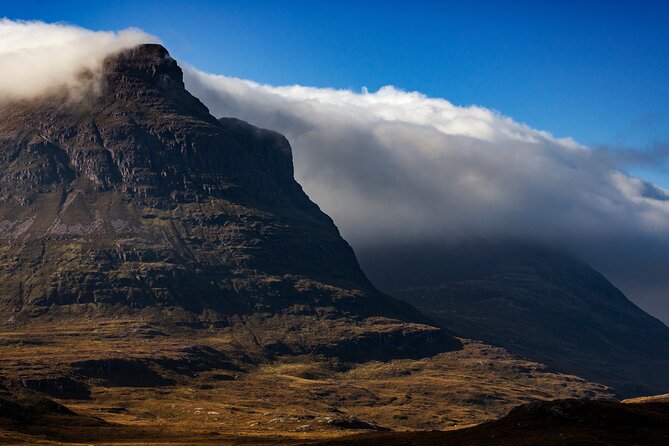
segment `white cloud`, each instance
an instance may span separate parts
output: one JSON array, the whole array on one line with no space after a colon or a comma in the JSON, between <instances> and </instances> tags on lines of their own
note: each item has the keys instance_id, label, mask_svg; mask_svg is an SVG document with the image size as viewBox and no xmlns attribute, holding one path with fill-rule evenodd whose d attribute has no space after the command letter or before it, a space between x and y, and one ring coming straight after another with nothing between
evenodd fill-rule
<instances>
[{"instance_id":1,"label":"white cloud","mask_svg":"<svg viewBox=\"0 0 669 446\"><path fill-rule=\"evenodd\" d=\"M0 19L0 99L7 100L27 99L47 93L58 91L75 92L84 87L90 86L91 78L81 79L82 72L96 73L107 56L119 51L142 43L157 42L158 39L137 29L128 29L117 32L92 31L71 25L57 24L50 24L34 21L15 21L6 19Z\"/></svg>"},{"instance_id":2,"label":"white cloud","mask_svg":"<svg viewBox=\"0 0 669 446\"><path fill-rule=\"evenodd\" d=\"M233 116L286 134L293 147L296 176L310 197L334 220L355 249L400 242L443 242L468 237L517 238L550 243L571 249L608 274L649 309L666 309L666 302L644 300L644 284L656 290L659 282L669 287L669 192L623 173L605 156L568 138L559 139L480 106L458 107L447 101L386 86L373 93L297 86L276 87L228 77L206 74L187 66L185 70L186 87L206 104L216 117Z\"/></svg>"},{"instance_id":3,"label":"white cloud","mask_svg":"<svg viewBox=\"0 0 669 446\"><path fill-rule=\"evenodd\" d=\"M531 236L541 239L576 235L580 237L608 233L647 233L661 231L669 236L669 202L647 192L649 185L622 172L589 149L569 139L559 139L482 107L458 107L445 100L385 87L374 93L302 87L274 87L228 77L208 75L191 68L186 68L187 87L208 105L215 116L233 116L285 133L293 145L297 178L311 197L331 215L354 244L380 242L398 237L437 238L457 236L461 234Z\"/></svg>"}]
</instances>

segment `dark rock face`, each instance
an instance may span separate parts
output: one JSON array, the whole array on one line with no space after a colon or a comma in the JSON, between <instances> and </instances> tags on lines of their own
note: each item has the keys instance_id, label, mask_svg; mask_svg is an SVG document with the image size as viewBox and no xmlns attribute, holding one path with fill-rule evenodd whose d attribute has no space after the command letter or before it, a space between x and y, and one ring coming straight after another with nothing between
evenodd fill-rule
<instances>
[{"instance_id":1,"label":"dark rock face","mask_svg":"<svg viewBox=\"0 0 669 446\"><path fill-rule=\"evenodd\" d=\"M378 316L401 321L422 321L422 317L408 305L382 295L366 280L349 245L342 239L331 219L312 203L294 179L290 145L282 135L231 118L216 120L202 103L184 89L181 69L161 45L144 45L111 57L104 63L99 91L79 100L57 97L0 105L0 312L37 315L54 305L90 304L108 308L179 308L219 321L227 316L263 313L303 312L325 318ZM443 336L444 343L456 344L451 338Z\"/></svg>"},{"instance_id":2,"label":"dark rock face","mask_svg":"<svg viewBox=\"0 0 669 446\"><path fill-rule=\"evenodd\" d=\"M605 278L587 265L571 257L543 247L513 242L472 242L448 247L427 247L394 252L394 257L385 251L361 252L362 263L373 281L392 295L411 303L460 336L479 339L546 364L559 371L576 375L611 386L622 395L639 395L669 392L669 328L637 307Z\"/></svg>"}]
</instances>

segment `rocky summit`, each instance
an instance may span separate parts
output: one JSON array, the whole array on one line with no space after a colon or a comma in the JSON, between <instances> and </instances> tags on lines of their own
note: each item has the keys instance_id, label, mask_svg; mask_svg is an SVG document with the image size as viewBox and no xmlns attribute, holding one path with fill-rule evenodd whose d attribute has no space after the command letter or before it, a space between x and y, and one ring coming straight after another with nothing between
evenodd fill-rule
<instances>
[{"instance_id":1,"label":"rocky summit","mask_svg":"<svg viewBox=\"0 0 669 446\"><path fill-rule=\"evenodd\" d=\"M3 105L0 115L0 309L13 320L43 314L55 306L85 306L97 312L153 308L172 318L193 318L221 325L229 324L229 317L268 314L286 319L273 328L292 326L277 348L310 350L319 347L351 355L334 342L335 320L356 319L355 335L340 337L389 353L395 348L413 356L456 347L458 343L424 321L411 307L380 294L365 278L349 245L343 240L333 222L307 196L294 179L290 143L281 135L232 118L216 120L199 100L185 90L180 67L161 45L143 45L106 59L96 88L74 99L65 92L41 99ZM306 342L296 342L303 315L318 320L324 329L322 340L313 333ZM364 324L374 317L374 335L368 340Z\"/></svg>"}]
</instances>

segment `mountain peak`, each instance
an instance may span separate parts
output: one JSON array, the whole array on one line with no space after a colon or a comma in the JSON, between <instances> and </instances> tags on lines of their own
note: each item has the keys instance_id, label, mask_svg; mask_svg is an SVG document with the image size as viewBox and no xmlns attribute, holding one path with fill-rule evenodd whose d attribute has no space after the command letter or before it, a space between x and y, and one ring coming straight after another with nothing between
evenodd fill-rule
<instances>
[{"instance_id":1,"label":"mountain peak","mask_svg":"<svg viewBox=\"0 0 669 446\"><path fill-rule=\"evenodd\" d=\"M82 304L94 307L94 312L172 309L170 314L198 315L225 325L231 316L257 317L274 316L279 325L267 331L270 348L320 350L352 357L373 349L380 356L421 354L459 346L458 342L427 322L414 309L379 293L364 276L349 245L341 237L333 222L309 199L293 177L291 149L283 135L232 119L216 120L202 103L185 89L182 70L161 45L142 45L106 58L101 72L100 91L80 102L64 103L51 96L0 109L0 240L5 248L0 251L0 312L32 314L55 308L64 313ZM311 333L313 323L321 324L323 336L310 336L309 344L291 327L298 325ZM348 333L353 319L371 321L352 338ZM393 353L384 347L390 340L398 347Z\"/></svg>"},{"instance_id":2,"label":"mountain peak","mask_svg":"<svg viewBox=\"0 0 669 446\"><path fill-rule=\"evenodd\" d=\"M151 84L164 89L185 89L183 81L183 72L176 62L169 54L166 48L159 44L143 44L120 52L108 57L103 63L103 72L106 79L118 79L133 80L137 82Z\"/></svg>"},{"instance_id":3,"label":"mountain peak","mask_svg":"<svg viewBox=\"0 0 669 446\"><path fill-rule=\"evenodd\" d=\"M120 52L110 56L103 62L100 94L96 108L102 103L118 102L120 106L128 109L127 113L131 115L139 108L154 115L158 112L172 115L176 114L193 118L217 125L217 121L209 112L206 106L186 90L183 78L183 71L162 45L156 44L143 44Z\"/></svg>"}]
</instances>

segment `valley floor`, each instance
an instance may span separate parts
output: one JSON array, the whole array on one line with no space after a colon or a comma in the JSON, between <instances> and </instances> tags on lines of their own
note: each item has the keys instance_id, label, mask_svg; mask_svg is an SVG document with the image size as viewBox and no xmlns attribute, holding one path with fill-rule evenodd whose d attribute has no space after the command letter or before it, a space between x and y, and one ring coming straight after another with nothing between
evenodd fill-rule
<instances>
[{"instance_id":1,"label":"valley floor","mask_svg":"<svg viewBox=\"0 0 669 446\"><path fill-rule=\"evenodd\" d=\"M25 325L7 326L0 334L0 369L7 401L17 401L26 413L0 411L0 444L19 443L172 444L293 444L307 441L326 440L357 432L451 430L497 419L519 404L533 401L566 398L613 399L610 389L574 376L550 372L542 365L511 355L503 349L463 339L464 348L423 359L400 359L384 362L349 363L316 355L262 355L242 328L173 328L167 330L134 317L113 318L72 319L69 324L52 324L49 319L37 320ZM64 408L56 410L34 398L45 394Z\"/></svg>"}]
</instances>

